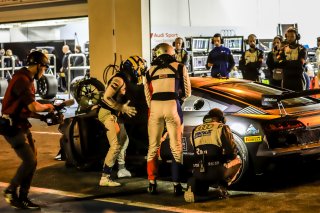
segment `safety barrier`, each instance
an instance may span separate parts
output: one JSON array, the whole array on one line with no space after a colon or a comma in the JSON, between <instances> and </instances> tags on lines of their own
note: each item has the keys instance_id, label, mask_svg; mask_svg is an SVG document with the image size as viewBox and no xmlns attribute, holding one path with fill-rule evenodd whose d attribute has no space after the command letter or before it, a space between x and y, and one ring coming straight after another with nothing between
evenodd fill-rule
<instances>
[{"instance_id":1,"label":"safety barrier","mask_svg":"<svg viewBox=\"0 0 320 213\"><path fill-rule=\"evenodd\" d=\"M70 94L71 77L71 71L74 70L83 70L83 76L85 76L88 69L90 69L90 66L87 66L87 63L85 54L81 53L75 53L73 54L69 54L68 57L68 78L67 87L67 91L69 95L69 99L71 95ZM71 58L74 58L79 56L81 56L83 59L83 66L71 66Z\"/></svg>"}]
</instances>

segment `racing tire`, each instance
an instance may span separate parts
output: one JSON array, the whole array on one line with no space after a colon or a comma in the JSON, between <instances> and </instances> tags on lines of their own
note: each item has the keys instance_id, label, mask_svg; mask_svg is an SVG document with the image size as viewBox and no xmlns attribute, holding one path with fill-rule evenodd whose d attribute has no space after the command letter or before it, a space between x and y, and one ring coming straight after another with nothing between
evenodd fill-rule
<instances>
[{"instance_id":1,"label":"racing tire","mask_svg":"<svg viewBox=\"0 0 320 213\"><path fill-rule=\"evenodd\" d=\"M0 97L4 97L5 93L6 90L8 86L8 82L7 79L3 78L0 78Z\"/></svg>"},{"instance_id":2,"label":"racing tire","mask_svg":"<svg viewBox=\"0 0 320 213\"><path fill-rule=\"evenodd\" d=\"M238 184L242 182L244 182L243 181L249 172L249 155L248 150L243 140L237 135L233 133L233 136L235 144L237 148L237 153L238 157L240 157L242 164L238 173L235 179L231 184Z\"/></svg>"},{"instance_id":3,"label":"racing tire","mask_svg":"<svg viewBox=\"0 0 320 213\"><path fill-rule=\"evenodd\" d=\"M76 101L80 104L81 99L86 99L90 104L91 105L95 105L99 100L102 92L104 92L105 88L104 84L95 78L90 78L79 82L78 85L75 90L74 97Z\"/></svg>"},{"instance_id":4,"label":"racing tire","mask_svg":"<svg viewBox=\"0 0 320 213\"><path fill-rule=\"evenodd\" d=\"M56 78L52 75L45 74L37 81L37 85L38 93L42 99L51 99L55 97L58 91L58 83Z\"/></svg>"},{"instance_id":5,"label":"racing tire","mask_svg":"<svg viewBox=\"0 0 320 213\"><path fill-rule=\"evenodd\" d=\"M75 99L76 94L76 90L78 86L81 81L85 80L84 77L85 76L78 76L76 77L71 81L70 86L70 93ZM76 101L78 102L77 99Z\"/></svg>"}]
</instances>

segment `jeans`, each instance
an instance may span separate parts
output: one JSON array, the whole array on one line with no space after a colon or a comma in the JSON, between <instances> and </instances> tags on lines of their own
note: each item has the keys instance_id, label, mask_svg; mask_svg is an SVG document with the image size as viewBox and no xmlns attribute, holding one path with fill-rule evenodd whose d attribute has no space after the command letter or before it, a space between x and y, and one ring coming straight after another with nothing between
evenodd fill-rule
<instances>
[{"instance_id":1,"label":"jeans","mask_svg":"<svg viewBox=\"0 0 320 213\"><path fill-rule=\"evenodd\" d=\"M28 194L34 174L36 169L37 163L37 154L32 135L29 129L25 130L19 130L18 134L12 137L5 136L6 141L9 143L16 153L17 155L22 161L16 172L16 173L10 182L10 187L14 189L20 186L20 196L24 195L25 197Z\"/></svg>"}]
</instances>

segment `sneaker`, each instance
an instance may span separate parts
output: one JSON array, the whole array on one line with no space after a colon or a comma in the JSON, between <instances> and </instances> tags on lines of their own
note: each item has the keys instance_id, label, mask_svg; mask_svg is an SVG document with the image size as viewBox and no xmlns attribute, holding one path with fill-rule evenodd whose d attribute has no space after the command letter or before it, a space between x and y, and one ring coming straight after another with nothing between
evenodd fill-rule
<instances>
[{"instance_id":1,"label":"sneaker","mask_svg":"<svg viewBox=\"0 0 320 213\"><path fill-rule=\"evenodd\" d=\"M21 202L24 208L25 209L29 209L33 210L40 209L40 206L39 205L34 203L27 198L23 198L22 200L21 198Z\"/></svg>"},{"instance_id":2,"label":"sneaker","mask_svg":"<svg viewBox=\"0 0 320 213\"><path fill-rule=\"evenodd\" d=\"M3 193L4 197L6 202L10 204L13 208L22 209L24 208L23 204L21 202L18 197L16 192L12 191L9 191L7 188Z\"/></svg>"},{"instance_id":3,"label":"sneaker","mask_svg":"<svg viewBox=\"0 0 320 213\"><path fill-rule=\"evenodd\" d=\"M175 196L179 196L183 195L184 191L184 190L180 183L176 185L174 185L174 194Z\"/></svg>"},{"instance_id":4,"label":"sneaker","mask_svg":"<svg viewBox=\"0 0 320 213\"><path fill-rule=\"evenodd\" d=\"M61 154L59 154L55 156L57 157L53 158L58 161L61 161L62 159L62 158Z\"/></svg>"},{"instance_id":5,"label":"sneaker","mask_svg":"<svg viewBox=\"0 0 320 213\"><path fill-rule=\"evenodd\" d=\"M100 186L104 186L115 187L122 185L121 184L111 179L110 176L102 176L99 183Z\"/></svg>"},{"instance_id":6,"label":"sneaker","mask_svg":"<svg viewBox=\"0 0 320 213\"><path fill-rule=\"evenodd\" d=\"M118 170L117 174L118 178L131 177L131 175L130 171L129 171L125 168L123 169Z\"/></svg>"},{"instance_id":7,"label":"sneaker","mask_svg":"<svg viewBox=\"0 0 320 213\"><path fill-rule=\"evenodd\" d=\"M194 194L191 189L191 186L190 188L189 186L187 191L185 191L184 196L185 201L190 203L194 203L195 202L195 198Z\"/></svg>"},{"instance_id":8,"label":"sneaker","mask_svg":"<svg viewBox=\"0 0 320 213\"><path fill-rule=\"evenodd\" d=\"M149 185L147 189L148 193L153 195L157 194L157 185L155 182L154 184L149 182Z\"/></svg>"}]
</instances>

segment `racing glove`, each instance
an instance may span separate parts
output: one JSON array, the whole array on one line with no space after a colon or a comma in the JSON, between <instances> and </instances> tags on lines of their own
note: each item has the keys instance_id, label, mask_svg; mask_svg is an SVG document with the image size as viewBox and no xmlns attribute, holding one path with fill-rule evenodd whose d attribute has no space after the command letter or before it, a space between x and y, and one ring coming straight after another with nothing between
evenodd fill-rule
<instances>
[{"instance_id":1,"label":"racing glove","mask_svg":"<svg viewBox=\"0 0 320 213\"><path fill-rule=\"evenodd\" d=\"M136 107L129 106L130 101L127 101L123 106L122 104L121 111L121 112L126 114L130 117L134 116L134 114L135 116L137 112L135 108Z\"/></svg>"}]
</instances>

